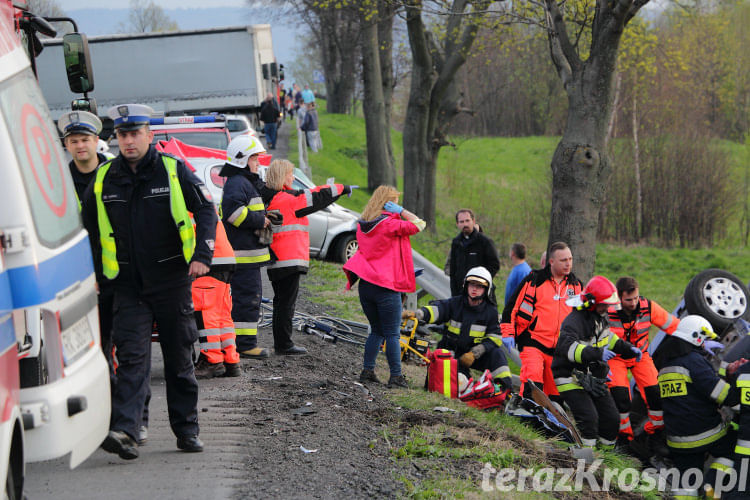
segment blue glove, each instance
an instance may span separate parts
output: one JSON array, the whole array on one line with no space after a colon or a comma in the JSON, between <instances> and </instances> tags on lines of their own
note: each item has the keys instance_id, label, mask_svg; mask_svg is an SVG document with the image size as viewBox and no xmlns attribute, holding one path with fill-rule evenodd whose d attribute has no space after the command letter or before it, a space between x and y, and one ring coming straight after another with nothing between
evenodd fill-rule
<instances>
[{"instance_id":1,"label":"blue glove","mask_svg":"<svg viewBox=\"0 0 750 500\"><path fill-rule=\"evenodd\" d=\"M616 354L616 353L607 348L604 348L603 351L602 356L602 360L604 361L608 361L617 355Z\"/></svg>"},{"instance_id":2,"label":"blue glove","mask_svg":"<svg viewBox=\"0 0 750 500\"><path fill-rule=\"evenodd\" d=\"M710 340L706 340L704 343L704 349L710 353L711 355L715 355L715 350L719 349L719 350L724 348L723 344L717 341Z\"/></svg>"},{"instance_id":3,"label":"blue glove","mask_svg":"<svg viewBox=\"0 0 750 500\"><path fill-rule=\"evenodd\" d=\"M635 358L637 362L640 362L642 357L643 353L638 347L632 346L631 347L632 352L636 355L636 358Z\"/></svg>"},{"instance_id":4,"label":"blue glove","mask_svg":"<svg viewBox=\"0 0 750 500\"><path fill-rule=\"evenodd\" d=\"M354 189L358 189L360 187L357 185L349 185L349 191L347 194L348 197L350 198Z\"/></svg>"},{"instance_id":5,"label":"blue glove","mask_svg":"<svg viewBox=\"0 0 750 500\"><path fill-rule=\"evenodd\" d=\"M515 348L516 347L516 343L514 337L502 337L502 342L505 347L510 351L510 350Z\"/></svg>"},{"instance_id":6,"label":"blue glove","mask_svg":"<svg viewBox=\"0 0 750 500\"><path fill-rule=\"evenodd\" d=\"M399 214L403 211L403 207L391 201L387 201L383 207L385 211L386 211L394 213Z\"/></svg>"}]
</instances>

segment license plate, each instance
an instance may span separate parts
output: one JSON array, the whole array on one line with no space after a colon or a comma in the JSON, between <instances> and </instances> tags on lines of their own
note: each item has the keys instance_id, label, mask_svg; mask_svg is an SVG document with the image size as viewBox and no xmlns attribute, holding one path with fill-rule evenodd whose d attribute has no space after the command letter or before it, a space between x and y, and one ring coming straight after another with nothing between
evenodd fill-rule
<instances>
[{"instance_id":1,"label":"license plate","mask_svg":"<svg viewBox=\"0 0 750 500\"><path fill-rule=\"evenodd\" d=\"M94 345L94 341L87 317L84 317L62 333L63 358L65 366L68 366L77 360L81 355L85 353L88 348Z\"/></svg>"}]
</instances>

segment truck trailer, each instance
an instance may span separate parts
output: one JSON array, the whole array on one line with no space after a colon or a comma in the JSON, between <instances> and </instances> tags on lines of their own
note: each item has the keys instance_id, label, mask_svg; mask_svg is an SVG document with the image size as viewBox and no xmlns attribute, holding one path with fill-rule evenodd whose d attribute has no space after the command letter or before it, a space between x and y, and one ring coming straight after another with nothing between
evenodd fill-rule
<instances>
[{"instance_id":1,"label":"truck trailer","mask_svg":"<svg viewBox=\"0 0 750 500\"><path fill-rule=\"evenodd\" d=\"M94 74L95 89L93 93L100 117L106 118L106 110L113 105L125 103L139 103L151 106L156 112L171 115L218 112L256 116L260 106L268 92L275 94L281 68L276 64L273 50L270 24L167 32L95 36L88 39ZM69 90L66 82L61 38L43 40L44 49L37 59L39 81L53 117L71 109L71 101L77 97Z\"/></svg>"}]
</instances>

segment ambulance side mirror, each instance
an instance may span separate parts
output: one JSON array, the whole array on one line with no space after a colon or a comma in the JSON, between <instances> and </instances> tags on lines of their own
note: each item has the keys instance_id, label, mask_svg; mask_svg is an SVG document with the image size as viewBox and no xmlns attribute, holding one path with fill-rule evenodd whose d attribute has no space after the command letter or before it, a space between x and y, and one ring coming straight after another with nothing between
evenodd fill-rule
<instances>
[{"instance_id":1,"label":"ambulance side mirror","mask_svg":"<svg viewBox=\"0 0 750 500\"><path fill-rule=\"evenodd\" d=\"M83 33L67 33L63 37L63 52L68 80L69 86L72 92L77 93L86 93L94 90L94 78L88 46L87 38Z\"/></svg>"}]
</instances>

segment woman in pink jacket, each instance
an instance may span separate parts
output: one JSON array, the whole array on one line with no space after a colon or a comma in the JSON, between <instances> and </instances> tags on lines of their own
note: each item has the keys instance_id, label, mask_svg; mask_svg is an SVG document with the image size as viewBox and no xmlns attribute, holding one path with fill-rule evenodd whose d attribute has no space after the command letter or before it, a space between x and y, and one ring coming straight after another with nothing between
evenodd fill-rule
<instances>
[{"instance_id":1,"label":"woman in pink jacket","mask_svg":"<svg viewBox=\"0 0 750 500\"><path fill-rule=\"evenodd\" d=\"M409 237L425 229L425 222L412 213L398 206L399 192L391 186L380 186L375 191L366 206L358 223L357 236L359 251L343 266L348 278L347 290L359 279L359 296L362 307L372 329L365 345L363 369L360 375L360 382L379 382L374 371L376 357L384 339L386 340L386 355L390 370L389 387L407 387L406 378L401 374L400 330L402 303L401 294L415 291L415 278Z\"/></svg>"}]
</instances>

